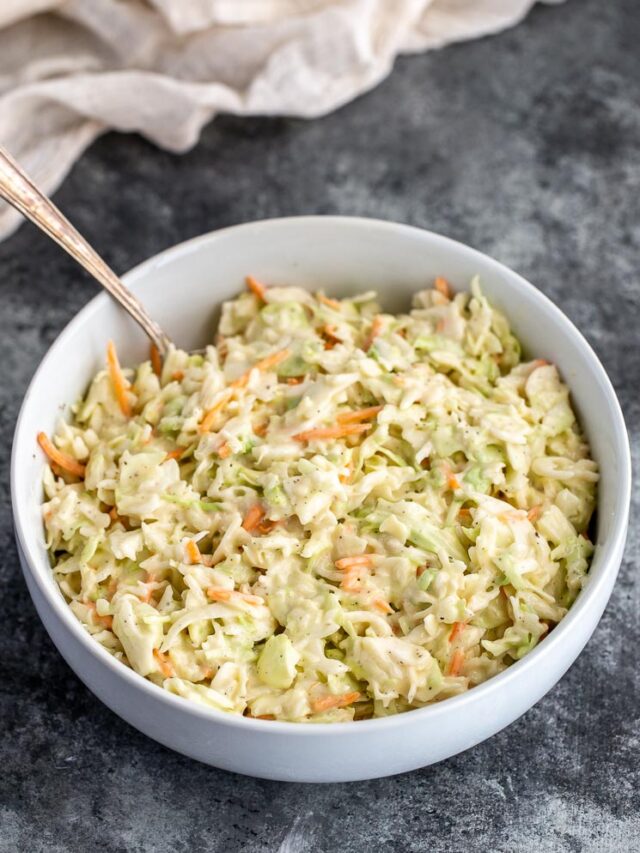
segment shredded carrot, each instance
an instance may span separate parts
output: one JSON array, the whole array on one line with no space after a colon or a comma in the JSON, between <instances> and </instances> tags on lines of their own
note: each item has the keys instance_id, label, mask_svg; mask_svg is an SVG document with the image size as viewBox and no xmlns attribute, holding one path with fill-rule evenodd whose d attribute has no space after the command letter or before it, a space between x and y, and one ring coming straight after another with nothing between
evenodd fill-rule
<instances>
[{"instance_id":1,"label":"shredded carrot","mask_svg":"<svg viewBox=\"0 0 640 853\"><path fill-rule=\"evenodd\" d=\"M159 377L161 376L162 368L162 358L159 349L153 342L150 347L150 359L153 371Z\"/></svg>"},{"instance_id":2,"label":"shredded carrot","mask_svg":"<svg viewBox=\"0 0 640 853\"><path fill-rule=\"evenodd\" d=\"M311 702L311 706L314 713L322 712L331 709L345 707L352 704L358 700L361 694L356 691L338 695L327 695Z\"/></svg>"},{"instance_id":3,"label":"shredded carrot","mask_svg":"<svg viewBox=\"0 0 640 853\"><path fill-rule=\"evenodd\" d=\"M334 309L339 309L340 305L339 301L332 298L328 297L321 293L318 293L316 296L317 300L323 304Z\"/></svg>"},{"instance_id":4,"label":"shredded carrot","mask_svg":"<svg viewBox=\"0 0 640 853\"><path fill-rule=\"evenodd\" d=\"M303 442L315 440L339 438L354 435L358 435L371 429L371 425L367 424L341 424L330 427L312 429L293 435L293 439Z\"/></svg>"},{"instance_id":5,"label":"shredded carrot","mask_svg":"<svg viewBox=\"0 0 640 853\"><path fill-rule=\"evenodd\" d=\"M542 512L542 506L538 505L531 508L527 514L527 517L530 522L535 522L540 516Z\"/></svg>"},{"instance_id":6,"label":"shredded carrot","mask_svg":"<svg viewBox=\"0 0 640 853\"><path fill-rule=\"evenodd\" d=\"M462 650L458 649L454 653L451 660L448 671L448 675L455 677L459 674L462 667L464 663L465 658L465 654Z\"/></svg>"},{"instance_id":7,"label":"shredded carrot","mask_svg":"<svg viewBox=\"0 0 640 853\"><path fill-rule=\"evenodd\" d=\"M232 451L228 443L226 441L218 448L218 456L222 459L228 458L231 455Z\"/></svg>"},{"instance_id":8,"label":"shredded carrot","mask_svg":"<svg viewBox=\"0 0 640 853\"><path fill-rule=\"evenodd\" d=\"M440 294L448 299L452 298L451 297L451 287L448 281L443 277L438 276L434 282L434 287Z\"/></svg>"},{"instance_id":9,"label":"shredded carrot","mask_svg":"<svg viewBox=\"0 0 640 853\"><path fill-rule=\"evenodd\" d=\"M130 401L127 395L129 384L123 374L119 362L114 343L110 340L107 346L107 360L110 379L117 400L122 413L127 417L131 417L132 409Z\"/></svg>"},{"instance_id":10,"label":"shredded carrot","mask_svg":"<svg viewBox=\"0 0 640 853\"><path fill-rule=\"evenodd\" d=\"M393 613L393 609L389 603L383 599L377 598L372 601L372 606L381 612L386 614Z\"/></svg>"},{"instance_id":11,"label":"shredded carrot","mask_svg":"<svg viewBox=\"0 0 640 853\"><path fill-rule=\"evenodd\" d=\"M353 476L354 470L354 464L352 460L350 460L345 464L346 472L338 476L341 483L346 484L351 482Z\"/></svg>"},{"instance_id":12,"label":"shredded carrot","mask_svg":"<svg viewBox=\"0 0 640 853\"><path fill-rule=\"evenodd\" d=\"M145 590L143 594L139 596L140 600L145 603L149 603L153 596L153 591L150 586L145 584Z\"/></svg>"},{"instance_id":13,"label":"shredded carrot","mask_svg":"<svg viewBox=\"0 0 640 853\"><path fill-rule=\"evenodd\" d=\"M255 425L253 427L253 431L255 435L259 437L263 437L267 433L269 424L265 421L264 423Z\"/></svg>"},{"instance_id":14,"label":"shredded carrot","mask_svg":"<svg viewBox=\"0 0 640 853\"><path fill-rule=\"evenodd\" d=\"M206 590L207 597L214 601L222 602L230 600L232 592L233 591L222 588L218 588L210 587Z\"/></svg>"},{"instance_id":15,"label":"shredded carrot","mask_svg":"<svg viewBox=\"0 0 640 853\"><path fill-rule=\"evenodd\" d=\"M110 519L111 517L112 522L117 522L120 518L118 514L117 509L114 505L110 510L109 513Z\"/></svg>"},{"instance_id":16,"label":"shredded carrot","mask_svg":"<svg viewBox=\"0 0 640 853\"><path fill-rule=\"evenodd\" d=\"M240 389L246 386L250 377L252 370L256 369L260 371L265 371L270 369L289 357L290 353L290 349L283 349L259 361L251 368L231 383L217 402L205 413L203 418L198 427L198 431L202 433L210 430L216 415L229 401L233 395L235 390Z\"/></svg>"},{"instance_id":17,"label":"shredded carrot","mask_svg":"<svg viewBox=\"0 0 640 853\"><path fill-rule=\"evenodd\" d=\"M85 474L86 466L74 458L56 448L44 432L40 432L37 436L37 440L40 446L49 459L63 470L71 474L80 478L84 478Z\"/></svg>"},{"instance_id":18,"label":"shredded carrot","mask_svg":"<svg viewBox=\"0 0 640 853\"><path fill-rule=\"evenodd\" d=\"M242 527L248 532L254 532L262 521L265 514L265 509L258 504L254 504L247 512L243 521Z\"/></svg>"},{"instance_id":19,"label":"shredded carrot","mask_svg":"<svg viewBox=\"0 0 640 853\"><path fill-rule=\"evenodd\" d=\"M383 323L381 315L376 315L373 319L369 334L364 343L363 349L366 353L371 347L375 338L379 336L382 330Z\"/></svg>"},{"instance_id":20,"label":"shredded carrot","mask_svg":"<svg viewBox=\"0 0 640 853\"><path fill-rule=\"evenodd\" d=\"M462 519L467 520L471 519L471 512L469 508L463 507L459 509L458 513L458 517Z\"/></svg>"},{"instance_id":21,"label":"shredded carrot","mask_svg":"<svg viewBox=\"0 0 640 853\"><path fill-rule=\"evenodd\" d=\"M304 380L305 376L298 376L296 377L291 377L287 378L286 383L289 385L297 385L301 384Z\"/></svg>"},{"instance_id":22,"label":"shredded carrot","mask_svg":"<svg viewBox=\"0 0 640 853\"><path fill-rule=\"evenodd\" d=\"M175 673L173 666L170 661L168 655L164 654L158 649L153 649L153 655L163 675L167 678L173 677Z\"/></svg>"},{"instance_id":23,"label":"shredded carrot","mask_svg":"<svg viewBox=\"0 0 640 853\"><path fill-rule=\"evenodd\" d=\"M283 523L281 521L265 520L258 525L257 529L260 534L266 534L272 531L276 527Z\"/></svg>"},{"instance_id":24,"label":"shredded carrot","mask_svg":"<svg viewBox=\"0 0 640 853\"><path fill-rule=\"evenodd\" d=\"M93 612L94 619L100 622L108 629L112 629L113 625L113 617L110 615L105 615L103 616L98 614L97 611L95 602L85 601L85 605Z\"/></svg>"},{"instance_id":25,"label":"shredded carrot","mask_svg":"<svg viewBox=\"0 0 640 853\"><path fill-rule=\"evenodd\" d=\"M344 571L344 574L340 584L340 588L347 592L354 593L362 592L362 588L361 583L363 576L367 574L368 568L364 565L354 565Z\"/></svg>"},{"instance_id":26,"label":"shredded carrot","mask_svg":"<svg viewBox=\"0 0 640 853\"><path fill-rule=\"evenodd\" d=\"M460 482L451 469L447 463L443 467L443 472L446 478L447 485L449 489L455 490L461 488Z\"/></svg>"},{"instance_id":27,"label":"shredded carrot","mask_svg":"<svg viewBox=\"0 0 640 853\"><path fill-rule=\"evenodd\" d=\"M261 301L266 301L266 295L267 289L265 285L249 274L245 279L246 284L249 290Z\"/></svg>"},{"instance_id":28,"label":"shredded carrot","mask_svg":"<svg viewBox=\"0 0 640 853\"><path fill-rule=\"evenodd\" d=\"M458 621L454 623L449 636L449 642L453 643L459 634L461 634L466 626L465 622Z\"/></svg>"},{"instance_id":29,"label":"shredded carrot","mask_svg":"<svg viewBox=\"0 0 640 853\"><path fill-rule=\"evenodd\" d=\"M342 343L342 339L339 338L335 333L335 326L326 325L321 330L322 334L325 339L325 349L331 349L338 344Z\"/></svg>"},{"instance_id":30,"label":"shredded carrot","mask_svg":"<svg viewBox=\"0 0 640 853\"><path fill-rule=\"evenodd\" d=\"M202 564L203 558L197 544L194 540L188 540L185 547L188 557L192 564Z\"/></svg>"},{"instance_id":31,"label":"shredded carrot","mask_svg":"<svg viewBox=\"0 0 640 853\"><path fill-rule=\"evenodd\" d=\"M274 715L269 714L265 714L263 715L259 715L255 717L255 719L266 720L274 720L276 719Z\"/></svg>"},{"instance_id":32,"label":"shredded carrot","mask_svg":"<svg viewBox=\"0 0 640 853\"><path fill-rule=\"evenodd\" d=\"M336 420L341 424L356 423L372 419L383 409L384 406L378 405L359 410L338 413Z\"/></svg>"},{"instance_id":33,"label":"shredded carrot","mask_svg":"<svg viewBox=\"0 0 640 853\"><path fill-rule=\"evenodd\" d=\"M198 427L198 432L203 433L209 431L214 421L217 414L227 403L231 398L233 394L233 390L227 389L221 397L210 409L206 411L204 416Z\"/></svg>"},{"instance_id":34,"label":"shredded carrot","mask_svg":"<svg viewBox=\"0 0 640 853\"><path fill-rule=\"evenodd\" d=\"M171 375L171 379L175 381L181 382L184 378L184 371L180 370L175 370Z\"/></svg>"},{"instance_id":35,"label":"shredded carrot","mask_svg":"<svg viewBox=\"0 0 640 853\"><path fill-rule=\"evenodd\" d=\"M237 379L230 384L230 388L242 388L246 386L253 370L256 369L262 372L270 369L276 366L290 356L290 349L283 349L257 362L253 367L249 369Z\"/></svg>"},{"instance_id":36,"label":"shredded carrot","mask_svg":"<svg viewBox=\"0 0 640 853\"><path fill-rule=\"evenodd\" d=\"M269 370L288 358L291 354L290 349L286 348L284 349L272 354L257 362L253 368L263 371ZM250 372L249 370L247 373L247 379Z\"/></svg>"},{"instance_id":37,"label":"shredded carrot","mask_svg":"<svg viewBox=\"0 0 640 853\"><path fill-rule=\"evenodd\" d=\"M354 566L371 566L373 563L373 554L362 554L349 557L345 557L337 560L335 563L336 568L343 570L348 569Z\"/></svg>"},{"instance_id":38,"label":"shredded carrot","mask_svg":"<svg viewBox=\"0 0 640 853\"><path fill-rule=\"evenodd\" d=\"M263 600L258 596L253 595L223 588L209 587L206 591L207 597L213 601L223 602L228 601L233 597L238 598L252 605L258 605L263 603Z\"/></svg>"},{"instance_id":39,"label":"shredded carrot","mask_svg":"<svg viewBox=\"0 0 640 853\"><path fill-rule=\"evenodd\" d=\"M171 459L179 460L185 452L186 448L177 448L173 450L168 452L165 457L165 461Z\"/></svg>"},{"instance_id":40,"label":"shredded carrot","mask_svg":"<svg viewBox=\"0 0 640 853\"><path fill-rule=\"evenodd\" d=\"M439 335L440 334L444 331L445 327L445 320L442 318L437 321L436 327L436 331Z\"/></svg>"}]
</instances>

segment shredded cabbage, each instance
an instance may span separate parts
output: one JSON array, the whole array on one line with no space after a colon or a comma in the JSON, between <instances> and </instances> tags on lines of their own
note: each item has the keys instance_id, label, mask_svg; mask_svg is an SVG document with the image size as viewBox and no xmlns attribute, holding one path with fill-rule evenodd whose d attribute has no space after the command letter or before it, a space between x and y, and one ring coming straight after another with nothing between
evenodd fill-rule
<instances>
[{"instance_id":1,"label":"shredded cabbage","mask_svg":"<svg viewBox=\"0 0 640 853\"><path fill-rule=\"evenodd\" d=\"M416 295L411 312L400 316L383 314L371 293L339 301L290 287L243 294L223 307L218 343L201 356L171 348L157 376L149 361L114 376L113 358L73 409L73 420L59 425L45 476L44 518L54 575L73 612L97 641L136 672L177 695L231 713L289 721L341 721L401 713L460 693L495 675L530 651L563 617L585 582L593 549L587 531L596 500L597 472L556 367L541 360L521 361L520 348L503 315L490 306L474 280L470 293L451 294L441 283Z\"/></svg>"}]
</instances>

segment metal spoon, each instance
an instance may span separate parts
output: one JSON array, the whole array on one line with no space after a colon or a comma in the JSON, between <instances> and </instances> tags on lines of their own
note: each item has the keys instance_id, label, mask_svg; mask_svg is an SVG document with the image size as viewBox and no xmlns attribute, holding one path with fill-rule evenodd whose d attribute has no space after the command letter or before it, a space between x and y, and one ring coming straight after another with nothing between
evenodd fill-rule
<instances>
[{"instance_id":1,"label":"metal spoon","mask_svg":"<svg viewBox=\"0 0 640 853\"><path fill-rule=\"evenodd\" d=\"M41 192L23 170L4 149L0 146L0 196L19 211L60 245L104 287L142 328L161 353L165 354L171 343L170 339L155 321L150 317L141 303L126 287L121 280L48 198Z\"/></svg>"}]
</instances>

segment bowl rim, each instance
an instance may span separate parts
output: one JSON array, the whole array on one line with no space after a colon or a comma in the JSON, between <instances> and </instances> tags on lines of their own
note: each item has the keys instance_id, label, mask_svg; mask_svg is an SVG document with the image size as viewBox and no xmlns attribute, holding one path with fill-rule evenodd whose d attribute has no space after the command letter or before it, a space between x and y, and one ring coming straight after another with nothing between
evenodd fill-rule
<instances>
[{"instance_id":1,"label":"bowl rim","mask_svg":"<svg viewBox=\"0 0 640 853\"><path fill-rule=\"evenodd\" d=\"M548 636L524 657L510 665L507 669L459 695L404 713L352 722L302 724L298 722L263 720L217 710L173 694L140 675L115 658L87 632L74 615L58 589L54 589L46 582L40 556L36 550L36 531L30 528L17 501L18 463L17 449L25 414L52 351L62 346L76 327L88 322L111 297L105 292L98 293L68 322L47 350L30 381L19 412L13 436L11 463L11 498L15 532L25 569L41 594L63 624L83 648L131 687L176 710L215 723L266 733L311 737L381 732L413 722L433 720L485 699L536 667L554 653L590 604L617 575L626 537L631 491L631 460L629 440L622 411L613 386L596 353L571 320L542 292L512 269L482 252L454 239L423 228L387 220L354 216L311 215L282 217L246 222L210 231L169 247L134 266L122 278L135 293L137 281L168 262L199 250L200 246L224 237L232 232L245 231L249 239L253 231L299 224L315 227L329 225L401 232L439 243L457 253L479 261L543 303L580 351L592 374L598 379L615 423L614 448L620 462L621 480L617 493L611 534L598 555L601 568L598 577L591 576L567 614Z\"/></svg>"}]
</instances>

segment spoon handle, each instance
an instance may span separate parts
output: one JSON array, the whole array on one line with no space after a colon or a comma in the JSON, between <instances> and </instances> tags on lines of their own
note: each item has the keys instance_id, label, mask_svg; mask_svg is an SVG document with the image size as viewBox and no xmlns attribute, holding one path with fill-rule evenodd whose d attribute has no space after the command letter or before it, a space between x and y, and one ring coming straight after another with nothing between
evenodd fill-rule
<instances>
[{"instance_id":1,"label":"spoon handle","mask_svg":"<svg viewBox=\"0 0 640 853\"><path fill-rule=\"evenodd\" d=\"M104 287L137 322L164 356L170 344L170 340L160 327L148 314L140 302L125 286L114 272L55 206L35 185L13 158L0 145L0 196L30 220L60 245Z\"/></svg>"}]
</instances>

